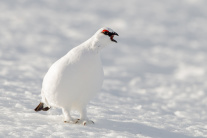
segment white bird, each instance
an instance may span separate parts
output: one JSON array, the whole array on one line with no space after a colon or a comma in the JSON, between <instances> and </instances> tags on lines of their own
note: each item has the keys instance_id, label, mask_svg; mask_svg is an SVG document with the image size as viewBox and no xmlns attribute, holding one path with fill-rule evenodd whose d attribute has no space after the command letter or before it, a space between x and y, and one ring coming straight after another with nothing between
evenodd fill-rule
<instances>
[{"instance_id":1,"label":"white bird","mask_svg":"<svg viewBox=\"0 0 207 138\"><path fill-rule=\"evenodd\" d=\"M102 64L100 58L100 50L112 42L118 42L113 39L114 35L119 35L111 29L106 27L103 27L96 32L92 37L83 43L69 51L67 54L58 60L50 67L43 80L41 93L42 99L40 103L34 110L37 111L42 111L40 110L46 111L50 109L50 107L56 107L61 108L64 116L64 122L69 123L81 123L84 125L93 123L93 121L89 120L87 116L86 106L91 99L95 96L98 91L100 91L103 81L103 69ZM71 110L77 110L80 114L80 119L73 119L70 114Z\"/></svg>"}]
</instances>

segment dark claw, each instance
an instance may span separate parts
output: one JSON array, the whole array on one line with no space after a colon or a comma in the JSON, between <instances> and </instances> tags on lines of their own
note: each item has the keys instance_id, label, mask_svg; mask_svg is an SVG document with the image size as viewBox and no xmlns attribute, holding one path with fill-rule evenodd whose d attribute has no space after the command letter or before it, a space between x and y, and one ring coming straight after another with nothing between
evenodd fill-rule
<instances>
[{"instance_id":1,"label":"dark claw","mask_svg":"<svg viewBox=\"0 0 207 138\"><path fill-rule=\"evenodd\" d=\"M76 119L78 120L74 123L77 124L78 123L80 119Z\"/></svg>"}]
</instances>

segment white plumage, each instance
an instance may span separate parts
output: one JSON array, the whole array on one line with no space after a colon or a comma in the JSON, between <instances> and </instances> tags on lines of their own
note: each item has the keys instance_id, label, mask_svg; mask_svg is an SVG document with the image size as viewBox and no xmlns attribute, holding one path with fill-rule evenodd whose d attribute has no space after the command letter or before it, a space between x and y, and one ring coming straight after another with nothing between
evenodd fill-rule
<instances>
[{"instance_id":1,"label":"white plumage","mask_svg":"<svg viewBox=\"0 0 207 138\"><path fill-rule=\"evenodd\" d=\"M105 27L100 29L89 39L83 43L69 51L67 54L58 60L50 67L43 80L41 93L42 99L41 103L37 107L34 111L38 111L42 110L47 111L51 107L57 107L62 108L63 113L65 122L74 123L80 123L87 124L94 123L87 118L86 106L89 101L93 98L98 91L100 91L103 81L103 70L100 57L100 50L104 47L112 42L117 42L113 39L114 35L119 35L111 29ZM70 112L72 110L76 110L80 112L80 119L75 120L71 117Z\"/></svg>"}]
</instances>

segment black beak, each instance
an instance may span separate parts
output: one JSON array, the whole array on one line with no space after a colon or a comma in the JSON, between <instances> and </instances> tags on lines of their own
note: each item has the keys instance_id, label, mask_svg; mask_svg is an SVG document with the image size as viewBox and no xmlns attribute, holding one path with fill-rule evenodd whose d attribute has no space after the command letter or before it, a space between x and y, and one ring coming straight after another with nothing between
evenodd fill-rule
<instances>
[{"instance_id":1,"label":"black beak","mask_svg":"<svg viewBox=\"0 0 207 138\"><path fill-rule=\"evenodd\" d=\"M120 36L115 32L109 32L108 35L110 37L111 41L118 43L117 42L117 41L113 39L114 35Z\"/></svg>"},{"instance_id":2,"label":"black beak","mask_svg":"<svg viewBox=\"0 0 207 138\"><path fill-rule=\"evenodd\" d=\"M120 36L115 32L109 32L108 35L110 36L115 35Z\"/></svg>"},{"instance_id":3,"label":"black beak","mask_svg":"<svg viewBox=\"0 0 207 138\"><path fill-rule=\"evenodd\" d=\"M115 35L119 36L116 32L112 32L113 35Z\"/></svg>"}]
</instances>

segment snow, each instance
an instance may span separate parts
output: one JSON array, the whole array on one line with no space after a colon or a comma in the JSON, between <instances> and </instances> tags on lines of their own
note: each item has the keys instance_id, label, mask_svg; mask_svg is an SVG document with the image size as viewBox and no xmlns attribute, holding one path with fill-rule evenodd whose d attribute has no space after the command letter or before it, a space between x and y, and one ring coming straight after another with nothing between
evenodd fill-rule
<instances>
[{"instance_id":1,"label":"snow","mask_svg":"<svg viewBox=\"0 0 207 138\"><path fill-rule=\"evenodd\" d=\"M0 107L1 111L0 116L0 137L129 137L152 138L174 138L207 137L207 71L207 67L206 63L207 59L207 38L206 40L207 30L206 26L207 22L207 2L203 0L178 0L170 1L156 0L158 1L149 0L143 1L139 0L123 1L106 1L94 0L90 1L70 0L71 1L64 0L60 1L56 0L18 0L14 1L10 0L0 0L0 7ZM47 112L33 112L40 100L40 93L42 80L44 76L51 64L69 51L70 49L86 40L94 34L99 28L104 26L108 26L118 33L119 37L114 38L119 42L102 50L102 59L104 67L105 79L101 92L92 100L88 106L88 115L96 124L87 126L67 124L63 123L63 117L60 109L52 109ZM73 116L78 118L78 114L74 111Z\"/></svg>"}]
</instances>

